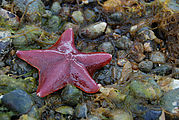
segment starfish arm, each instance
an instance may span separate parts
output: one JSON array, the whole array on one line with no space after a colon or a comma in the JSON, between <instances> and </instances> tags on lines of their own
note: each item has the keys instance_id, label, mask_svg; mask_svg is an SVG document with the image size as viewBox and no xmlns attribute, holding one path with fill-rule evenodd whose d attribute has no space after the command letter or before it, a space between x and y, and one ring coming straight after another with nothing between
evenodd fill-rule
<instances>
[{"instance_id":1,"label":"starfish arm","mask_svg":"<svg viewBox=\"0 0 179 120\"><path fill-rule=\"evenodd\" d=\"M64 55L63 54L58 52L54 50L30 50L28 51L17 51L16 54L17 56L25 61L38 69L43 69L47 66L48 66L52 63L57 62L55 61L59 61L63 59L64 59Z\"/></svg>"},{"instance_id":2,"label":"starfish arm","mask_svg":"<svg viewBox=\"0 0 179 120\"><path fill-rule=\"evenodd\" d=\"M67 52L71 52L76 53L79 51L75 48L74 41L74 33L72 29L72 28L67 29L64 33L63 33L59 39L54 45L47 49L55 49L59 51L62 51L66 53Z\"/></svg>"},{"instance_id":3,"label":"starfish arm","mask_svg":"<svg viewBox=\"0 0 179 120\"><path fill-rule=\"evenodd\" d=\"M95 53L82 53L75 55L74 55L77 60L78 61L85 65L85 66L90 74L93 75L93 73L94 73L96 69L100 69L101 68L110 62L112 58L112 55L104 52L97 52Z\"/></svg>"},{"instance_id":4,"label":"starfish arm","mask_svg":"<svg viewBox=\"0 0 179 120\"><path fill-rule=\"evenodd\" d=\"M94 93L98 91L99 90L99 86L97 84L92 78L89 74L86 68L82 64L77 62L78 61L74 61L71 65L70 71L71 81L72 79L71 84L72 84L79 88L88 93Z\"/></svg>"},{"instance_id":5,"label":"starfish arm","mask_svg":"<svg viewBox=\"0 0 179 120\"><path fill-rule=\"evenodd\" d=\"M39 83L37 91L37 95L41 97L44 97L66 86L67 83L69 83L70 74L69 73L70 67L68 61L64 61L66 60L58 62L57 62L50 66L48 66L48 68L41 71L39 71L40 76L39 77Z\"/></svg>"}]
</instances>

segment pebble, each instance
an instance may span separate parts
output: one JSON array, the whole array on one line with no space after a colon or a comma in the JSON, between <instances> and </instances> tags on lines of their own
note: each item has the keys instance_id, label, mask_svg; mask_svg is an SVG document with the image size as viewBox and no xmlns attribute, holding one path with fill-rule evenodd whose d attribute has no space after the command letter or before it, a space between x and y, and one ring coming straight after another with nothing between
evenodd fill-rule
<instances>
[{"instance_id":1,"label":"pebble","mask_svg":"<svg viewBox=\"0 0 179 120\"><path fill-rule=\"evenodd\" d=\"M112 44L110 43L112 42L103 42L100 46L99 44L98 51L102 52L106 52L112 54L114 52L114 48Z\"/></svg>"},{"instance_id":2,"label":"pebble","mask_svg":"<svg viewBox=\"0 0 179 120\"><path fill-rule=\"evenodd\" d=\"M84 28L83 27L81 31L81 35L83 35L83 36L88 38L92 38L92 39L97 37L103 34L105 31L107 24L106 22L99 22L92 24Z\"/></svg>"},{"instance_id":3,"label":"pebble","mask_svg":"<svg viewBox=\"0 0 179 120\"><path fill-rule=\"evenodd\" d=\"M11 12L4 9L0 8L0 17L4 18L4 22L9 25L12 26L18 26L19 24L19 17L16 15L12 13Z\"/></svg>"},{"instance_id":4,"label":"pebble","mask_svg":"<svg viewBox=\"0 0 179 120\"><path fill-rule=\"evenodd\" d=\"M151 61L141 61L138 65L139 69L143 72L147 72L146 73L151 71L153 67L153 62Z\"/></svg>"},{"instance_id":5,"label":"pebble","mask_svg":"<svg viewBox=\"0 0 179 120\"><path fill-rule=\"evenodd\" d=\"M78 104L75 109L75 116L78 118L87 118L87 113L88 109L87 108L86 103L81 103L83 104Z\"/></svg>"},{"instance_id":6,"label":"pebble","mask_svg":"<svg viewBox=\"0 0 179 120\"><path fill-rule=\"evenodd\" d=\"M59 2L53 2L51 9L51 11L54 12L52 13L56 15L60 13L61 7Z\"/></svg>"},{"instance_id":7,"label":"pebble","mask_svg":"<svg viewBox=\"0 0 179 120\"><path fill-rule=\"evenodd\" d=\"M162 65L157 67L156 68L151 70L151 73L158 75L164 76L165 75L169 75L172 71L172 66L166 65Z\"/></svg>"},{"instance_id":8,"label":"pebble","mask_svg":"<svg viewBox=\"0 0 179 120\"><path fill-rule=\"evenodd\" d=\"M67 85L63 90L61 96L63 104L64 103L68 105L73 106L77 105L81 100L82 96L82 91L77 88L76 87L71 85Z\"/></svg>"},{"instance_id":9,"label":"pebble","mask_svg":"<svg viewBox=\"0 0 179 120\"><path fill-rule=\"evenodd\" d=\"M45 13L45 7L42 1L40 0L34 0L36 1L30 0L14 0L13 2L15 6L14 11L15 9L17 13L19 11L23 14L25 12L27 5L28 7L26 14L27 18L28 19L32 22L33 22L41 20L41 16ZM29 4L30 3L32 4Z\"/></svg>"},{"instance_id":10,"label":"pebble","mask_svg":"<svg viewBox=\"0 0 179 120\"><path fill-rule=\"evenodd\" d=\"M2 99L2 103L9 108L21 114L23 114L29 112L31 110L33 103L33 101L32 101L30 96L24 91L19 89L12 91L11 92L4 95Z\"/></svg>"},{"instance_id":11,"label":"pebble","mask_svg":"<svg viewBox=\"0 0 179 120\"><path fill-rule=\"evenodd\" d=\"M86 20L90 22L94 22L95 21L97 16L96 16L95 12L89 9L87 9L84 11L85 19Z\"/></svg>"},{"instance_id":12,"label":"pebble","mask_svg":"<svg viewBox=\"0 0 179 120\"><path fill-rule=\"evenodd\" d=\"M63 114L73 115L74 111L74 109L72 107L68 106L61 106L57 108L56 107L55 111L60 113Z\"/></svg>"},{"instance_id":13,"label":"pebble","mask_svg":"<svg viewBox=\"0 0 179 120\"><path fill-rule=\"evenodd\" d=\"M116 12L114 13L109 16L113 21L120 22L120 23L123 22L124 18L123 20L123 14L120 12Z\"/></svg>"},{"instance_id":14,"label":"pebble","mask_svg":"<svg viewBox=\"0 0 179 120\"><path fill-rule=\"evenodd\" d=\"M146 29L141 28L144 30L138 30L141 32L138 32L138 38L141 39L139 40L143 42L149 40L153 40L157 38L152 30Z\"/></svg>"},{"instance_id":15,"label":"pebble","mask_svg":"<svg viewBox=\"0 0 179 120\"><path fill-rule=\"evenodd\" d=\"M4 39L0 41L0 60L1 62L3 58L4 60L5 55L7 55L9 53L10 49L11 42L12 42L10 38L8 38L5 37L10 37L11 35L12 34L8 31L0 31L0 39L1 39ZM5 38L7 39L5 39L2 38Z\"/></svg>"},{"instance_id":16,"label":"pebble","mask_svg":"<svg viewBox=\"0 0 179 120\"><path fill-rule=\"evenodd\" d=\"M78 33L80 26L72 23L70 22L68 22L64 24L63 27L63 31L68 30L66 29L72 28L74 32L74 33Z\"/></svg>"},{"instance_id":17,"label":"pebble","mask_svg":"<svg viewBox=\"0 0 179 120\"><path fill-rule=\"evenodd\" d=\"M145 75L147 76L143 75L139 75L139 76L129 78L133 81L130 84L130 89L133 94L137 97L151 100L157 99L161 97L163 93L162 93L161 89L154 80L155 79L151 76L152 77Z\"/></svg>"},{"instance_id":18,"label":"pebble","mask_svg":"<svg viewBox=\"0 0 179 120\"><path fill-rule=\"evenodd\" d=\"M61 22L61 19L57 16L52 16L48 21L48 31L53 32L58 32L59 31L59 27Z\"/></svg>"},{"instance_id":19,"label":"pebble","mask_svg":"<svg viewBox=\"0 0 179 120\"><path fill-rule=\"evenodd\" d=\"M115 41L113 42L115 42L115 46L119 48L120 49L127 50L125 49L130 49L131 45L132 47L133 41L131 41L127 36L123 36L121 37Z\"/></svg>"},{"instance_id":20,"label":"pebble","mask_svg":"<svg viewBox=\"0 0 179 120\"><path fill-rule=\"evenodd\" d=\"M75 23L79 24L83 24L84 20L84 16L82 12L80 11L74 11L72 14L72 18Z\"/></svg>"},{"instance_id":21,"label":"pebble","mask_svg":"<svg viewBox=\"0 0 179 120\"><path fill-rule=\"evenodd\" d=\"M89 115L88 118L88 120L102 120L97 116L93 115Z\"/></svg>"},{"instance_id":22,"label":"pebble","mask_svg":"<svg viewBox=\"0 0 179 120\"><path fill-rule=\"evenodd\" d=\"M131 114L125 111L118 109L116 110L111 112L110 117L111 115L112 120L133 120L133 118Z\"/></svg>"},{"instance_id":23,"label":"pebble","mask_svg":"<svg viewBox=\"0 0 179 120\"><path fill-rule=\"evenodd\" d=\"M173 75L174 73L174 78L177 79L179 79L179 67L173 67L172 72Z\"/></svg>"},{"instance_id":24,"label":"pebble","mask_svg":"<svg viewBox=\"0 0 179 120\"><path fill-rule=\"evenodd\" d=\"M166 59L165 60L165 55L162 53L158 51L154 51L156 52L152 52L150 56L150 60L154 63L165 63Z\"/></svg>"},{"instance_id":25,"label":"pebble","mask_svg":"<svg viewBox=\"0 0 179 120\"><path fill-rule=\"evenodd\" d=\"M179 91L179 88L172 90L164 94L164 96L160 99L161 103L160 101L161 106L165 111L169 112L169 113L174 115L179 114L179 93L178 95Z\"/></svg>"}]
</instances>

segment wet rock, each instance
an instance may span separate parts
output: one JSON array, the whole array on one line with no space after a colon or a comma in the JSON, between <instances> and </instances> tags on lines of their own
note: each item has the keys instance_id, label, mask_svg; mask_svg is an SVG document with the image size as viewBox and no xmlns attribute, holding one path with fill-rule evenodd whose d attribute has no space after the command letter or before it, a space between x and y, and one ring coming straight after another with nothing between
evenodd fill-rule
<instances>
[{"instance_id":1,"label":"wet rock","mask_svg":"<svg viewBox=\"0 0 179 120\"><path fill-rule=\"evenodd\" d=\"M28 116L36 120L39 120L40 119L40 115L39 112L40 112L36 105L33 105L31 109L27 114Z\"/></svg>"},{"instance_id":2,"label":"wet rock","mask_svg":"<svg viewBox=\"0 0 179 120\"><path fill-rule=\"evenodd\" d=\"M152 52L150 56L150 60L154 63L165 63L166 59L165 60L165 55L162 53L158 51L154 51L156 52Z\"/></svg>"},{"instance_id":3,"label":"wet rock","mask_svg":"<svg viewBox=\"0 0 179 120\"><path fill-rule=\"evenodd\" d=\"M127 37L126 36L122 36L122 37L116 40L115 42L115 46L119 48L120 49L124 49L125 50L130 48L133 42Z\"/></svg>"},{"instance_id":4,"label":"wet rock","mask_svg":"<svg viewBox=\"0 0 179 120\"><path fill-rule=\"evenodd\" d=\"M83 104L78 104L75 109L75 116L78 118L86 118L87 116L87 108L86 103L81 103Z\"/></svg>"},{"instance_id":5,"label":"wet rock","mask_svg":"<svg viewBox=\"0 0 179 120\"><path fill-rule=\"evenodd\" d=\"M98 117L93 115L89 115L88 118L88 120L102 120Z\"/></svg>"},{"instance_id":6,"label":"wet rock","mask_svg":"<svg viewBox=\"0 0 179 120\"><path fill-rule=\"evenodd\" d=\"M179 91L179 88L172 90L164 94L164 96L160 99L161 101L161 105L163 109L173 115L175 115L179 113L179 93L178 95Z\"/></svg>"},{"instance_id":7,"label":"wet rock","mask_svg":"<svg viewBox=\"0 0 179 120\"><path fill-rule=\"evenodd\" d=\"M139 39L143 42L149 40L153 40L157 38L152 30L151 30L147 27L145 27L138 31L138 35L137 33Z\"/></svg>"},{"instance_id":8,"label":"wet rock","mask_svg":"<svg viewBox=\"0 0 179 120\"><path fill-rule=\"evenodd\" d=\"M38 27L31 25L33 26L28 25L23 28L19 30L14 34L18 36L19 37L15 37L12 42L13 45L18 48L24 48L28 46L30 44L34 43L34 41L36 41L42 33L42 30Z\"/></svg>"},{"instance_id":9,"label":"wet rock","mask_svg":"<svg viewBox=\"0 0 179 120\"><path fill-rule=\"evenodd\" d=\"M113 120L133 120L133 119L132 115L127 112L126 112L122 110L114 110L116 111L112 111L110 115L112 119Z\"/></svg>"},{"instance_id":10,"label":"wet rock","mask_svg":"<svg viewBox=\"0 0 179 120\"><path fill-rule=\"evenodd\" d=\"M71 85L68 85L64 88L66 89L63 89L61 96L63 103L70 105L70 106L74 106L78 104L81 100L82 94L81 90L77 89L76 87Z\"/></svg>"},{"instance_id":11,"label":"wet rock","mask_svg":"<svg viewBox=\"0 0 179 120\"><path fill-rule=\"evenodd\" d=\"M151 73L164 76L165 75L169 75L170 74L172 70L172 66L166 65L162 65L160 66L159 66L152 70Z\"/></svg>"},{"instance_id":12,"label":"wet rock","mask_svg":"<svg viewBox=\"0 0 179 120\"><path fill-rule=\"evenodd\" d=\"M80 11L74 11L72 14L72 18L75 23L79 24L83 24L84 20L84 16L82 12Z\"/></svg>"},{"instance_id":13,"label":"wet rock","mask_svg":"<svg viewBox=\"0 0 179 120\"><path fill-rule=\"evenodd\" d=\"M10 38L6 38L11 36L11 33L8 31L0 31L0 39L3 39L1 40L0 41L0 62L2 60L7 53L9 53L10 49L11 42L12 42Z\"/></svg>"},{"instance_id":14,"label":"wet rock","mask_svg":"<svg viewBox=\"0 0 179 120\"><path fill-rule=\"evenodd\" d=\"M11 91L11 92L4 95L2 99L2 103L8 107L9 108L21 114L23 114L29 112L31 110L33 103L34 102L30 99L32 98L24 91L19 89L17 90Z\"/></svg>"},{"instance_id":15,"label":"wet rock","mask_svg":"<svg viewBox=\"0 0 179 120\"><path fill-rule=\"evenodd\" d=\"M130 50L130 54L133 59L137 62L138 62L142 61L145 57L146 56L142 53L144 52L143 44L139 42L135 42L132 46Z\"/></svg>"},{"instance_id":16,"label":"wet rock","mask_svg":"<svg viewBox=\"0 0 179 120\"><path fill-rule=\"evenodd\" d=\"M140 97L146 99L152 100L160 98L162 96L162 92L160 88L154 80L154 78L146 75L147 76L143 75L138 75L140 76L136 76L129 79L131 79L130 88L131 92L137 97Z\"/></svg>"},{"instance_id":17,"label":"wet rock","mask_svg":"<svg viewBox=\"0 0 179 120\"><path fill-rule=\"evenodd\" d=\"M29 20L32 22L38 21L41 20L42 15L45 13L45 7L42 1L40 0L34 0L36 1L30 0L14 0L13 3L14 3L16 12L19 11L22 13L24 13L26 9L27 5L28 7L28 8L26 12L27 18Z\"/></svg>"},{"instance_id":18,"label":"wet rock","mask_svg":"<svg viewBox=\"0 0 179 120\"><path fill-rule=\"evenodd\" d=\"M143 72L150 72L152 70L153 66L153 62L151 61L143 61L138 64L139 69Z\"/></svg>"},{"instance_id":19,"label":"wet rock","mask_svg":"<svg viewBox=\"0 0 179 120\"><path fill-rule=\"evenodd\" d=\"M11 12L4 9L0 8L0 18L1 24L5 23L3 24L7 26L8 25L12 26L16 26L15 27L19 25L19 17L16 15L12 13Z\"/></svg>"},{"instance_id":20,"label":"wet rock","mask_svg":"<svg viewBox=\"0 0 179 120\"><path fill-rule=\"evenodd\" d=\"M72 107L68 106L61 106L56 109L54 110L57 112L61 113L62 114L66 114L73 115L74 111L74 109Z\"/></svg>"},{"instance_id":21,"label":"wet rock","mask_svg":"<svg viewBox=\"0 0 179 120\"><path fill-rule=\"evenodd\" d=\"M70 7L68 6L63 6L61 9L61 13L60 11L59 15L62 19L62 21L68 21L67 18L68 20L68 16L70 16Z\"/></svg>"},{"instance_id":22,"label":"wet rock","mask_svg":"<svg viewBox=\"0 0 179 120\"><path fill-rule=\"evenodd\" d=\"M90 22L91 22L95 21L97 16L96 16L95 12L89 9L87 9L84 11L85 19L86 20Z\"/></svg>"},{"instance_id":23,"label":"wet rock","mask_svg":"<svg viewBox=\"0 0 179 120\"><path fill-rule=\"evenodd\" d=\"M177 79L179 79L179 68L177 67L173 67L172 72L173 75L174 73L174 78Z\"/></svg>"},{"instance_id":24,"label":"wet rock","mask_svg":"<svg viewBox=\"0 0 179 120\"><path fill-rule=\"evenodd\" d=\"M123 20L123 14L120 12L116 12L114 13L109 16L113 21L120 22L120 23L123 22L124 18Z\"/></svg>"},{"instance_id":25,"label":"wet rock","mask_svg":"<svg viewBox=\"0 0 179 120\"><path fill-rule=\"evenodd\" d=\"M157 46L155 42L150 40L149 40L145 42L144 43L144 50L147 52L151 52L156 50Z\"/></svg>"},{"instance_id":26,"label":"wet rock","mask_svg":"<svg viewBox=\"0 0 179 120\"><path fill-rule=\"evenodd\" d=\"M48 18L50 18L52 16L52 12L49 10L45 10L45 14L43 14L43 17Z\"/></svg>"},{"instance_id":27,"label":"wet rock","mask_svg":"<svg viewBox=\"0 0 179 120\"><path fill-rule=\"evenodd\" d=\"M6 75L0 75L0 94L4 94L16 89L22 89L29 92L34 92L36 87L35 80L36 79L34 79L30 77L29 77L25 79L20 79L22 78L16 79L12 78Z\"/></svg>"},{"instance_id":28,"label":"wet rock","mask_svg":"<svg viewBox=\"0 0 179 120\"><path fill-rule=\"evenodd\" d=\"M135 98L134 96L128 95L125 101L125 104L130 111L136 115L137 115L138 120L139 119L146 120L155 120L159 119L160 116L162 112L162 109L156 105L153 106L151 105L146 106L147 103L148 105L148 103L140 98L140 99Z\"/></svg>"},{"instance_id":29,"label":"wet rock","mask_svg":"<svg viewBox=\"0 0 179 120\"><path fill-rule=\"evenodd\" d=\"M99 44L98 51L102 52L106 52L112 54L114 52L114 48L112 44L110 43L112 42L103 42L100 46Z\"/></svg>"},{"instance_id":30,"label":"wet rock","mask_svg":"<svg viewBox=\"0 0 179 120\"><path fill-rule=\"evenodd\" d=\"M28 115L27 114L23 114L23 116L22 114L18 120L38 120L35 118L31 117Z\"/></svg>"},{"instance_id":31,"label":"wet rock","mask_svg":"<svg viewBox=\"0 0 179 120\"><path fill-rule=\"evenodd\" d=\"M53 2L51 9L51 10L55 15L59 14L59 13L61 9L61 7L59 2Z\"/></svg>"},{"instance_id":32,"label":"wet rock","mask_svg":"<svg viewBox=\"0 0 179 120\"><path fill-rule=\"evenodd\" d=\"M5 63L4 62L0 62L0 68L5 66Z\"/></svg>"},{"instance_id":33,"label":"wet rock","mask_svg":"<svg viewBox=\"0 0 179 120\"><path fill-rule=\"evenodd\" d=\"M61 22L61 19L57 16L52 16L48 21L48 31L53 32L58 32L59 31L59 27Z\"/></svg>"},{"instance_id":34,"label":"wet rock","mask_svg":"<svg viewBox=\"0 0 179 120\"><path fill-rule=\"evenodd\" d=\"M82 35L89 38L95 38L103 34L105 31L107 24L106 22L99 22L92 24L86 27L81 30L81 35Z\"/></svg>"},{"instance_id":35,"label":"wet rock","mask_svg":"<svg viewBox=\"0 0 179 120\"><path fill-rule=\"evenodd\" d=\"M11 117L15 114L12 112L0 112L0 120L11 120ZM2 109L1 108L1 110L2 110Z\"/></svg>"}]
</instances>

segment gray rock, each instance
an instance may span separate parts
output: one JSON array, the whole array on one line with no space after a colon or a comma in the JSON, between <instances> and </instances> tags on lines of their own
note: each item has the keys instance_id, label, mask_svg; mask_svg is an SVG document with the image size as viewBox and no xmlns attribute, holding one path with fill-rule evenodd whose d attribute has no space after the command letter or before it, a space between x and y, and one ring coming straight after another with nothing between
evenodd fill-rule
<instances>
[{"instance_id":1,"label":"gray rock","mask_svg":"<svg viewBox=\"0 0 179 120\"><path fill-rule=\"evenodd\" d=\"M172 74L174 74L174 78L177 79L179 79L179 68L178 67L174 67L172 70Z\"/></svg>"},{"instance_id":2,"label":"gray rock","mask_svg":"<svg viewBox=\"0 0 179 120\"><path fill-rule=\"evenodd\" d=\"M74 109L72 107L68 106L61 106L56 109L55 110L55 111L60 113L63 114L73 115L74 111Z\"/></svg>"},{"instance_id":3,"label":"gray rock","mask_svg":"<svg viewBox=\"0 0 179 120\"><path fill-rule=\"evenodd\" d=\"M113 120L133 120L133 118L131 114L125 111L118 109L113 111L112 111L110 115L112 119Z\"/></svg>"},{"instance_id":4,"label":"gray rock","mask_svg":"<svg viewBox=\"0 0 179 120\"><path fill-rule=\"evenodd\" d=\"M144 72L150 72L152 70L153 66L153 62L151 61L144 61L140 62L138 66L141 71Z\"/></svg>"},{"instance_id":5,"label":"gray rock","mask_svg":"<svg viewBox=\"0 0 179 120\"><path fill-rule=\"evenodd\" d=\"M75 23L79 24L83 24L84 20L84 16L82 12L80 11L74 11L72 14L72 18Z\"/></svg>"},{"instance_id":6,"label":"gray rock","mask_svg":"<svg viewBox=\"0 0 179 120\"><path fill-rule=\"evenodd\" d=\"M156 68L151 70L151 73L164 76L165 75L169 75L172 71L172 66L166 65L162 65L157 67Z\"/></svg>"},{"instance_id":7,"label":"gray rock","mask_svg":"<svg viewBox=\"0 0 179 120\"><path fill-rule=\"evenodd\" d=\"M48 30L51 32L58 32L59 31L59 27L61 22L61 19L57 16L52 16L48 21Z\"/></svg>"},{"instance_id":8,"label":"gray rock","mask_svg":"<svg viewBox=\"0 0 179 120\"><path fill-rule=\"evenodd\" d=\"M81 35L83 35L83 36L88 38L92 38L92 39L97 37L103 34L105 31L107 24L106 22L98 22L93 24L92 24L86 27L81 30Z\"/></svg>"},{"instance_id":9,"label":"gray rock","mask_svg":"<svg viewBox=\"0 0 179 120\"><path fill-rule=\"evenodd\" d=\"M115 46L119 48L120 49L124 49L125 50L130 48L133 42L126 36L122 36L122 37L116 40L115 42Z\"/></svg>"},{"instance_id":10,"label":"gray rock","mask_svg":"<svg viewBox=\"0 0 179 120\"><path fill-rule=\"evenodd\" d=\"M165 63L166 59L164 54L158 51L154 51L156 52L152 52L150 56L150 60L154 63Z\"/></svg>"},{"instance_id":11,"label":"gray rock","mask_svg":"<svg viewBox=\"0 0 179 120\"><path fill-rule=\"evenodd\" d=\"M98 47L98 51L102 52L106 52L112 54L114 52L114 48L112 44L110 43L112 42L104 42Z\"/></svg>"},{"instance_id":12,"label":"gray rock","mask_svg":"<svg viewBox=\"0 0 179 120\"><path fill-rule=\"evenodd\" d=\"M96 17L96 16L95 12L89 9L87 9L84 11L85 19L90 22L91 22L95 21Z\"/></svg>"},{"instance_id":13,"label":"gray rock","mask_svg":"<svg viewBox=\"0 0 179 120\"><path fill-rule=\"evenodd\" d=\"M151 52L155 50L156 50L157 46L157 44L152 40L147 40L149 41L145 41L144 44L144 50L147 52Z\"/></svg>"},{"instance_id":14,"label":"gray rock","mask_svg":"<svg viewBox=\"0 0 179 120\"><path fill-rule=\"evenodd\" d=\"M57 13L58 15L61 9L60 3L58 2L53 2L51 9L52 12L57 15Z\"/></svg>"},{"instance_id":15,"label":"gray rock","mask_svg":"<svg viewBox=\"0 0 179 120\"><path fill-rule=\"evenodd\" d=\"M169 113L175 115L173 114L178 114L179 112L179 93L178 95L179 91L179 88L172 90L164 94L164 96L160 99L162 108L166 111L169 112Z\"/></svg>"},{"instance_id":16,"label":"gray rock","mask_svg":"<svg viewBox=\"0 0 179 120\"><path fill-rule=\"evenodd\" d=\"M97 116L93 115L89 115L88 118L88 120L102 120Z\"/></svg>"},{"instance_id":17,"label":"gray rock","mask_svg":"<svg viewBox=\"0 0 179 120\"><path fill-rule=\"evenodd\" d=\"M82 91L78 89L74 86L70 85L68 85L64 88L66 89L63 89L61 96L63 103L70 105L70 106L74 106L78 104L81 100L82 95Z\"/></svg>"},{"instance_id":18,"label":"gray rock","mask_svg":"<svg viewBox=\"0 0 179 120\"><path fill-rule=\"evenodd\" d=\"M36 1L30 0L14 0L13 3L14 3L16 12L19 11L22 13L24 13L26 9L27 5L28 6L27 13L26 11L27 19L28 19L32 22L33 22L41 20L42 15L45 13L45 7L42 1L40 0L34 0Z\"/></svg>"},{"instance_id":19,"label":"gray rock","mask_svg":"<svg viewBox=\"0 0 179 120\"><path fill-rule=\"evenodd\" d=\"M0 19L3 18L3 21L5 25L9 25L15 27L17 27L19 24L19 17L16 15L12 13L11 12L4 9L0 8ZM2 22L1 20L1 24L4 24Z\"/></svg>"},{"instance_id":20,"label":"gray rock","mask_svg":"<svg viewBox=\"0 0 179 120\"><path fill-rule=\"evenodd\" d=\"M86 103L81 103L83 104L78 104L75 109L75 116L78 118L86 118L87 116L87 108Z\"/></svg>"},{"instance_id":21,"label":"gray rock","mask_svg":"<svg viewBox=\"0 0 179 120\"><path fill-rule=\"evenodd\" d=\"M12 35L11 34L9 31L0 31L0 39L3 39L1 40L0 41L0 61L3 59L6 54L10 51L10 47L11 43L12 42L10 38L6 38Z\"/></svg>"},{"instance_id":22,"label":"gray rock","mask_svg":"<svg viewBox=\"0 0 179 120\"><path fill-rule=\"evenodd\" d=\"M9 108L21 114L23 114L29 112L31 110L33 103L34 102L30 99L32 98L24 91L19 89L17 90L11 91L11 92L4 95L2 99L2 103L8 107Z\"/></svg>"}]
</instances>

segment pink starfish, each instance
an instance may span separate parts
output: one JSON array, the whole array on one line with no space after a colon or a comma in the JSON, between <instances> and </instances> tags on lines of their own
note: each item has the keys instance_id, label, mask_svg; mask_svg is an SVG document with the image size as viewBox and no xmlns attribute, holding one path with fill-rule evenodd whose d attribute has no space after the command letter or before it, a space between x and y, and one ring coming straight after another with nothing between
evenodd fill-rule
<instances>
[{"instance_id":1,"label":"pink starfish","mask_svg":"<svg viewBox=\"0 0 179 120\"><path fill-rule=\"evenodd\" d=\"M72 29L70 28L65 31L54 45L49 48L45 50L36 50L22 51L18 51L16 52L17 56L30 64L39 70L39 83L37 91L37 95L41 97L44 97L51 93L60 89L64 87L68 84L70 84L74 85L84 91L88 93L94 93L98 91L99 87L95 81L94 81L90 75L93 75L94 72L107 64L111 61L112 57L112 55L107 53L102 52L86 53L82 53L78 51L75 47L74 42L74 34Z\"/></svg>"}]
</instances>

